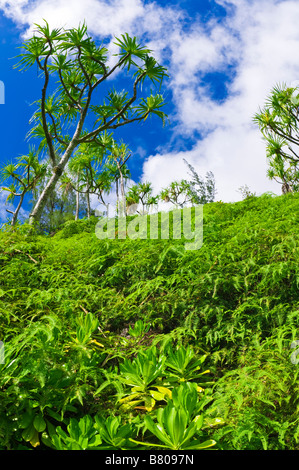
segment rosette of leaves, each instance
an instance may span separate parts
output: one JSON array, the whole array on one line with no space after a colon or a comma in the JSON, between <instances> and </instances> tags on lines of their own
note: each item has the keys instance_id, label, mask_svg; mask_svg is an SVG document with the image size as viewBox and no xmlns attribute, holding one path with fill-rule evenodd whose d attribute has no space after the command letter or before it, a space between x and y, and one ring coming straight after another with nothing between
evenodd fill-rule
<instances>
[{"instance_id":1,"label":"rosette of leaves","mask_svg":"<svg viewBox=\"0 0 299 470\"><path fill-rule=\"evenodd\" d=\"M63 430L61 426L56 427L56 434L52 436L52 444L56 450L96 450L102 442L101 438L97 430L94 425L94 422L90 415L86 415L78 421L77 419L71 418L66 430Z\"/></svg>"},{"instance_id":2,"label":"rosette of leaves","mask_svg":"<svg viewBox=\"0 0 299 470\"><path fill-rule=\"evenodd\" d=\"M197 388L196 384L190 383L181 384L179 387L174 388L172 392L172 398L168 400L167 405L156 410L156 420L148 414L143 418L147 429L156 438L157 442L142 442L131 439L134 443L150 447L157 447L161 449L182 450L197 450L210 448L217 443L212 439L208 439L203 442L197 436L203 425L203 419L202 408L206 405L206 400L199 400Z\"/></svg>"},{"instance_id":3,"label":"rosette of leaves","mask_svg":"<svg viewBox=\"0 0 299 470\"><path fill-rule=\"evenodd\" d=\"M166 356L160 354L155 346L147 350L139 352L134 360L125 359L120 366L120 371L119 380L124 384L131 388L129 392L125 392L125 396L120 399L119 402L123 408L134 408L143 409L150 411L154 408L157 401L165 400L171 393L169 389L162 386L162 380Z\"/></svg>"},{"instance_id":4,"label":"rosette of leaves","mask_svg":"<svg viewBox=\"0 0 299 470\"><path fill-rule=\"evenodd\" d=\"M198 386L198 391L203 391L202 385L207 385L213 383L208 381L204 376L210 372L210 370L203 370L203 364L207 356L205 355L198 356L191 346L184 347L183 345L179 345L174 349L172 345L168 345L165 352L166 356L165 365L167 374L166 377L167 382L173 383L174 382L185 382L196 381Z\"/></svg>"}]
</instances>

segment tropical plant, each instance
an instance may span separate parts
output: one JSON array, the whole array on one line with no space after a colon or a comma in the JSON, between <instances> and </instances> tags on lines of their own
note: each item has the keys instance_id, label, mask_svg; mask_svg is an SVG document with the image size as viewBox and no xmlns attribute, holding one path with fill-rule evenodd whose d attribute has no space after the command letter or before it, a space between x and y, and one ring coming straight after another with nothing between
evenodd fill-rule
<instances>
[{"instance_id":1,"label":"tropical plant","mask_svg":"<svg viewBox=\"0 0 299 470\"><path fill-rule=\"evenodd\" d=\"M63 430L61 426L56 427L56 432L51 438L53 446L56 450L94 450L99 448L99 446L102 442L101 438L94 426L94 422L92 418L89 415L82 417L79 421L72 417L67 427L67 432Z\"/></svg>"},{"instance_id":2,"label":"tropical plant","mask_svg":"<svg viewBox=\"0 0 299 470\"><path fill-rule=\"evenodd\" d=\"M199 390L204 391L199 386L206 382L203 376L211 372L208 370L202 371L202 366L207 356L203 354L200 358L195 354L193 348L190 346L185 347L179 343L175 349L170 343L165 351L167 358L165 362L165 366L168 371L167 376L167 380L170 382L188 382L196 380ZM211 385L211 382L207 383Z\"/></svg>"},{"instance_id":3,"label":"tropical plant","mask_svg":"<svg viewBox=\"0 0 299 470\"><path fill-rule=\"evenodd\" d=\"M42 214L40 218L38 227L41 232L54 235L53 234L67 222L74 219L77 202L75 192L69 182L69 178L63 175L60 182L60 187L59 187L53 191L47 200ZM40 180L38 185L33 192L33 195L30 201L31 208L33 207L40 196L50 176L51 172L48 167L45 175ZM86 209L86 202L81 200L81 215L83 215Z\"/></svg>"},{"instance_id":4,"label":"tropical plant","mask_svg":"<svg viewBox=\"0 0 299 470\"><path fill-rule=\"evenodd\" d=\"M259 127L266 142L266 153L269 165L268 173L268 177L275 180L282 185L282 192L285 193L299 190L299 171L298 167L299 161L298 147L299 143L298 134L298 126L299 122L298 117L299 91L297 87L287 87L285 83L274 87L266 101L265 106L256 113L254 117L254 121Z\"/></svg>"},{"instance_id":5,"label":"tropical plant","mask_svg":"<svg viewBox=\"0 0 299 470\"><path fill-rule=\"evenodd\" d=\"M156 412L156 422L150 415L146 415L144 419L147 428L157 439L160 443L151 443L130 439L134 442L144 446L157 447L161 449L182 450L199 450L209 448L216 444L215 440L209 439L203 442L200 439L196 438L203 425L203 415L197 413L201 413L206 402L199 400L196 384L191 384L187 382L172 390L172 396L165 407L159 408Z\"/></svg>"},{"instance_id":6,"label":"tropical plant","mask_svg":"<svg viewBox=\"0 0 299 470\"><path fill-rule=\"evenodd\" d=\"M149 330L151 325L146 323L141 320L137 320L134 324L134 326L129 325L129 329L128 331L130 336L134 337L135 338L139 338L144 336L144 334L148 333Z\"/></svg>"},{"instance_id":7,"label":"tropical plant","mask_svg":"<svg viewBox=\"0 0 299 470\"><path fill-rule=\"evenodd\" d=\"M129 438L139 443L134 448L151 449L140 442L169 447L198 445L210 440L217 441L217 449L232 450L297 450L299 438L298 407L298 257L298 225L299 195L295 193L277 196L268 193L229 204L216 202L204 205L204 242L201 249L191 252L185 250L184 239L100 240L94 235L97 218L66 222L52 238L26 224L6 225L0 230L0 339L5 345L5 362L0 364L0 448L5 450L54 448L52 438L59 426L70 437L68 427L71 417L78 422L88 414L93 421L87 445L94 445L92 433L100 436L102 446L117 446L130 449ZM194 410L201 404L191 417L187 405L193 399L188 386L177 402L175 388L190 382L197 395ZM172 435L169 424L174 418L184 425ZM96 416L109 426L102 435L100 426L96 428ZM164 441L159 439L157 412L161 419ZM66 443L62 434L60 446L76 445ZM190 430L191 441L185 441Z\"/></svg>"},{"instance_id":8,"label":"tropical plant","mask_svg":"<svg viewBox=\"0 0 299 470\"><path fill-rule=\"evenodd\" d=\"M177 207L183 208L185 204L195 201L194 196L191 192L190 184L184 179L180 181L175 181L171 182L167 188L162 189L159 196L162 201L167 203L170 202Z\"/></svg>"},{"instance_id":9,"label":"tropical plant","mask_svg":"<svg viewBox=\"0 0 299 470\"><path fill-rule=\"evenodd\" d=\"M159 196L152 196L152 184L149 182L141 183L131 186L126 196L126 202L129 213L131 208L138 213L145 214L148 212L149 208L158 204L158 200ZM141 202L142 208L141 213L137 208Z\"/></svg>"},{"instance_id":10,"label":"tropical plant","mask_svg":"<svg viewBox=\"0 0 299 470\"><path fill-rule=\"evenodd\" d=\"M130 151L125 143L117 144L114 140L108 155L107 162L116 165L118 173L120 184L120 190L121 196L117 201L117 212L118 216L123 217L126 215L126 208L125 185L125 175L123 171L123 166L125 170L126 163L131 155Z\"/></svg>"},{"instance_id":11,"label":"tropical plant","mask_svg":"<svg viewBox=\"0 0 299 470\"><path fill-rule=\"evenodd\" d=\"M47 164L40 164L38 160L38 156L32 147L27 155L24 155L18 158L17 164L12 163L8 164L2 168L0 175L0 183L11 182L10 187L3 186L2 190L9 192L6 202L13 203L15 198L19 198L19 201L15 210L6 209L6 211L12 215L11 226L15 225L26 194L34 191L38 184L45 174L47 170Z\"/></svg>"},{"instance_id":12,"label":"tropical plant","mask_svg":"<svg viewBox=\"0 0 299 470\"><path fill-rule=\"evenodd\" d=\"M148 79L160 86L166 74L165 68L159 65L153 57L149 55L151 51L137 43L137 39L125 34L116 39L116 45L119 49L118 58L115 65L109 69L107 63L107 49L103 45L97 46L89 35L85 24L69 29L58 28L51 30L47 22L42 25L37 25L33 36L23 43L24 52L20 56L18 67L22 70L26 70L36 64L44 80L41 99L37 102L37 109L33 116L30 136L40 140L40 147L47 149L52 170L52 174L30 215L30 224L39 220L47 199L55 187L77 147L84 143L103 151L112 144L110 132L124 125L145 120L149 115L155 114L164 120L164 115L160 108L164 105L163 98L159 95L152 96L136 101L142 84ZM97 88L117 71L132 68L136 70L131 94L125 92L109 91L107 98L102 105L91 105L92 99ZM87 116L93 118L94 126L92 131L85 130ZM58 87L50 94L50 83L54 75L58 80ZM67 134L73 124L74 130L72 135Z\"/></svg>"},{"instance_id":13,"label":"tropical plant","mask_svg":"<svg viewBox=\"0 0 299 470\"><path fill-rule=\"evenodd\" d=\"M239 193L241 193L243 199L246 199L251 198L256 196L256 193L252 192L248 186L246 185L242 185L238 190Z\"/></svg>"},{"instance_id":14,"label":"tropical plant","mask_svg":"<svg viewBox=\"0 0 299 470\"><path fill-rule=\"evenodd\" d=\"M103 443L101 446L101 449L110 450L116 449L127 450L136 447L129 439L132 436L134 429L131 423L123 424L121 416L109 416L106 418L97 414L95 417L95 427L98 431Z\"/></svg>"},{"instance_id":15,"label":"tropical plant","mask_svg":"<svg viewBox=\"0 0 299 470\"><path fill-rule=\"evenodd\" d=\"M169 389L163 386L163 383L159 382L158 378L162 378L164 364L166 357L158 354L157 348L155 346L145 351L139 352L134 360L125 359L120 365L120 371L119 378L120 382L131 388L130 392L124 392L125 396L120 398L119 402L123 408L130 408L132 407L140 409L151 410L155 407L156 401L165 400L165 397L170 394ZM144 406L140 406L143 402Z\"/></svg>"}]
</instances>

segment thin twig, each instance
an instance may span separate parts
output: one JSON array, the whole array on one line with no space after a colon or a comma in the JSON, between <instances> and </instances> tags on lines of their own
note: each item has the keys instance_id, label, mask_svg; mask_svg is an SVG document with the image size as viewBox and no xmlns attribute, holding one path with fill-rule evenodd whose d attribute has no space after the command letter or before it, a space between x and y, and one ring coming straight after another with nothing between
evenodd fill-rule
<instances>
[{"instance_id":1,"label":"thin twig","mask_svg":"<svg viewBox=\"0 0 299 470\"><path fill-rule=\"evenodd\" d=\"M38 260L37 262L30 254L26 253L23 252L23 251L16 249L14 251L21 253L29 257L34 263L38 264Z\"/></svg>"}]
</instances>

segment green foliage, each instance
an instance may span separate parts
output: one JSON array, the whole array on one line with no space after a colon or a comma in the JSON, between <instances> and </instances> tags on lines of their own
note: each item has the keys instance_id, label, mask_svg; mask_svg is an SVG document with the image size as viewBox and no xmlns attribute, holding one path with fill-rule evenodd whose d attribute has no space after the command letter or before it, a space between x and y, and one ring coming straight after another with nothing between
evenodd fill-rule
<instances>
[{"instance_id":1,"label":"green foliage","mask_svg":"<svg viewBox=\"0 0 299 470\"><path fill-rule=\"evenodd\" d=\"M165 202L170 202L176 206L183 208L186 203L193 202L197 202L199 198L197 198L192 190L190 183L186 180L182 180L180 181L175 181L171 182L169 186L161 190L160 196L161 200Z\"/></svg>"},{"instance_id":2,"label":"green foliage","mask_svg":"<svg viewBox=\"0 0 299 470\"><path fill-rule=\"evenodd\" d=\"M204 205L204 244L199 250L185 251L185 239L153 240L99 240L94 232L97 219L69 221L52 237L41 234L30 225L4 226L0 232L0 339L5 344L5 363L0 365L0 447L4 449L31 448L96 448L146 449L145 443L162 448L199 448L207 441L216 441L215 449L274 449L297 450L299 437L298 406L298 364L292 359L298 335L298 219L299 199L295 192L278 197L267 194L231 204L213 203ZM171 431L173 422L181 423L175 433ZM194 415L187 406L194 401ZM83 428L82 441L75 436Z\"/></svg>"},{"instance_id":3,"label":"green foliage","mask_svg":"<svg viewBox=\"0 0 299 470\"><path fill-rule=\"evenodd\" d=\"M195 354L193 349L189 346L185 347L180 345L174 350L171 343L167 349L167 359L165 364L169 371L169 380L171 381L175 380L181 382L188 382L196 379L198 385L202 381L203 377L202 376L210 372L209 370L198 372L202 369L202 365L207 356L205 355L199 357Z\"/></svg>"},{"instance_id":4,"label":"green foliage","mask_svg":"<svg viewBox=\"0 0 299 470\"><path fill-rule=\"evenodd\" d=\"M166 359L164 355L159 355L155 346L145 351L139 353L132 361L125 358L123 362L120 366L120 373L119 380L123 383L131 387L131 391L123 398L120 399L120 403L127 408L128 407L138 406L140 409L140 403L144 403L145 410L152 410L156 404L156 400L164 400L165 394L169 393L168 389L158 386L162 385L158 379L162 377L164 363Z\"/></svg>"},{"instance_id":5,"label":"green foliage","mask_svg":"<svg viewBox=\"0 0 299 470\"><path fill-rule=\"evenodd\" d=\"M2 186L2 190L6 191L9 193L5 202L12 202L13 204L15 197L20 198L17 207L14 211L7 209L7 212L13 214L11 225L15 225L17 221L18 215L22 205L24 198L26 194L36 190L36 186L45 175L47 170L46 164L40 164L38 160L38 156L36 153L34 148L30 148L28 155L24 155L18 158L16 164L10 163L3 167L0 172L0 183L10 184L8 187Z\"/></svg>"},{"instance_id":6,"label":"green foliage","mask_svg":"<svg viewBox=\"0 0 299 470\"><path fill-rule=\"evenodd\" d=\"M284 84L280 85L276 85L271 91L270 95L266 101L265 106L254 116L254 121L259 127L266 142L266 153L269 165L268 172L268 177L275 180L281 184L283 193L295 191L299 190L299 168L298 170L299 157L297 153L298 139L298 117L297 113L298 105L298 88L288 87Z\"/></svg>"},{"instance_id":7,"label":"green foliage","mask_svg":"<svg viewBox=\"0 0 299 470\"><path fill-rule=\"evenodd\" d=\"M166 407L158 409L156 415L157 423L149 414L145 418L145 424L147 428L160 442L159 444L144 442L139 442L142 446L159 447L160 449L183 450L196 450L205 449L215 445L217 443L213 440L209 440L202 442L197 439L193 439L201 429L203 422L203 416L196 414L202 411L203 404L198 398L197 388L195 384L186 383L178 387L173 389L172 396Z\"/></svg>"},{"instance_id":8,"label":"green foliage","mask_svg":"<svg viewBox=\"0 0 299 470\"><path fill-rule=\"evenodd\" d=\"M52 438L53 445L56 450L93 450L98 449L98 446L102 441L100 437L96 432L92 418L88 415L80 419L79 422L74 418L71 418L69 425L67 427L67 432L65 432L59 425L56 430L56 434Z\"/></svg>"}]
</instances>

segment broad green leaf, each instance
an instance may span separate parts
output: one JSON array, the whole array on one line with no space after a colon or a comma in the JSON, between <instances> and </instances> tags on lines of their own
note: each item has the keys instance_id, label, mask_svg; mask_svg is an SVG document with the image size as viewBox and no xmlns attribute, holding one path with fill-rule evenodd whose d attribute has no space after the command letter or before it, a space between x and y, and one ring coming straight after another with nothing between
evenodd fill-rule
<instances>
[{"instance_id":1,"label":"broad green leaf","mask_svg":"<svg viewBox=\"0 0 299 470\"><path fill-rule=\"evenodd\" d=\"M33 424L37 432L43 432L46 428L46 423L42 416L43 415L36 415L34 419Z\"/></svg>"}]
</instances>

